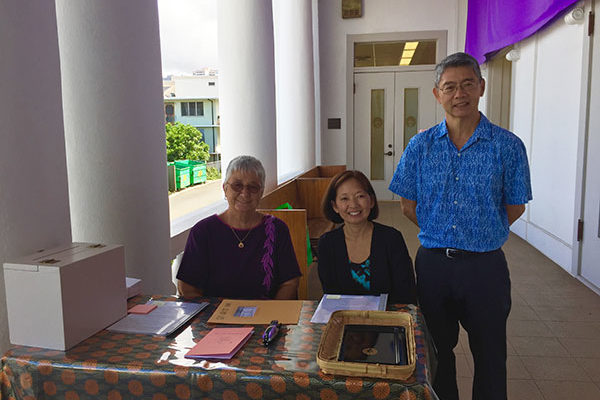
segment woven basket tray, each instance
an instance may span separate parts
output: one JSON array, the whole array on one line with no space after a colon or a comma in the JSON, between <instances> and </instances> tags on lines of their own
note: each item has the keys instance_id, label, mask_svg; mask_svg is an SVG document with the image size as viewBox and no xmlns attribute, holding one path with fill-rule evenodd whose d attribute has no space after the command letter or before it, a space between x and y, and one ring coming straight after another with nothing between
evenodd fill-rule
<instances>
[{"instance_id":1,"label":"woven basket tray","mask_svg":"<svg viewBox=\"0 0 600 400\"><path fill-rule=\"evenodd\" d=\"M411 315L404 312L380 311L334 311L322 335L317 354L317 362L324 373L351 376L373 377L391 379L406 380L414 373L416 362L416 353L413 323ZM394 365L338 361L339 354L345 325L370 325L393 326L404 326L406 331L407 355L408 365Z\"/></svg>"}]
</instances>

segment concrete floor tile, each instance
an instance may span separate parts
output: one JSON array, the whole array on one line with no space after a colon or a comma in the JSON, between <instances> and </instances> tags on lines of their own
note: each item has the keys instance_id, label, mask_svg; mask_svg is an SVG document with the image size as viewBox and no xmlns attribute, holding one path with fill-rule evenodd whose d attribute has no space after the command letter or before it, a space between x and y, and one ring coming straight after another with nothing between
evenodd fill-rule
<instances>
[{"instance_id":1,"label":"concrete floor tile","mask_svg":"<svg viewBox=\"0 0 600 400\"><path fill-rule=\"evenodd\" d=\"M462 344L459 339L459 341L454 349L455 356L456 355L461 354L465 354L465 351ZM468 349L467 352L469 351Z\"/></svg>"},{"instance_id":2,"label":"concrete floor tile","mask_svg":"<svg viewBox=\"0 0 600 400\"><path fill-rule=\"evenodd\" d=\"M472 378L473 376L473 372L467 361L467 356L463 354L459 354L457 355L456 356L456 363L457 377L465 378Z\"/></svg>"},{"instance_id":3,"label":"concrete floor tile","mask_svg":"<svg viewBox=\"0 0 600 400\"><path fill-rule=\"evenodd\" d=\"M535 381L545 400L596 400L600 399L600 390L597 385L591 382L551 381L537 380Z\"/></svg>"},{"instance_id":4,"label":"concrete floor tile","mask_svg":"<svg viewBox=\"0 0 600 400\"><path fill-rule=\"evenodd\" d=\"M600 383L600 358L576 358L578 363L584 370L591 380L595 382Z\"/></svg>"},{"instance_id":5,"label":"concrete floor tile","mask_svg":"<svg viewBox=\"0 0 600 400\"><path fill-rule=\"evenodd\" d=\"M532 307L528 305L513 305L510 312L509 317L512 320L526 320L531 321L536 320L540 320L539 316L536 313Z\"/></svg>"},{"instance_id":6,"label":"concrete floor tile","mask_svg":"<svg viewBox=\"0 0 600 400\"><path fill-rule=\"evenodd\" d=\"M538 278L538 279L528 282L521 282L516 279L511 279L511 287L513 291L520 295L525 295L528 293L536 292L537 293L550 293L550 289L548 285L542 280Z\"/></svg>"},{"instance_id":7,"label":"concrete floor tile","mask_svg":"<svg viewBox=\"0 0 600 400\"><path fill-rule=\"evenodd\" d=\"M462 347L462 350L463 354L470 354L470 347L468 339L468 335L465 330L461 327L459 334L459 343L458 345Z\"/></svg>"},{"instance_id":8,"label":"concrete floor tile","mask_svg":"<svg viewBox=\"0 0 600 400\"><path fill-rule=\"evenodd\" d=\"M571 321L580 322L600 322L600 307L591 307L575 306L567 307L551 305L533 305L531 307L539 317L540 320L547 321L560 321L567 322Z\"/></svg>"},{"instance_id":9,"label":"concrete floor tile","mask_svg":"<svg viewBox=\"0 0 600 400\"><path fill-rule=\"evenodd\" d=\"M567 357L570 355L567 351L556 338L534 337L511 337L510 342L519 356L537 356L560 357Z\"/></svg>"},{"instance_id":10,"label":"concrete floor tile","mask_svg":"<svg viewBox=\"0 0 600 400\"><path fill-rule=\"evenodd\" d=\"M507 324L507 335L511 337L526 336L537 337L535 336L544 337L552 337L554 336L552 332L546 324L542 321L513 320L509 317Z\"/></svg>"},{"instance_id":11,"label":"concrete floor tile","mask_svg":"<svg viewBox=\"0 0 600 400\"><path fill-rule=\"evenodd\" d=\"M548 326L550 330L555 337L585 338L593 339L600 337L600 322L584 322L574 321L570 322L560 321L545 321L544 323Z\"/></svg>"},{"instance_id":12,"label":"concrete floor tile","mask_svg":"<svg viewBox=\"0 0 600 400\"><path fill-rule=\"evenodd\" d=\"M534 380L509 379L507 382L507 392L509 400L544 400L541 393L538 388Z\"/></svg>"},{"instance_id":13,"label":"concrete floor tile","mask_svg":"<svg viewBox=\"0 0 600 400\"><path fill-rule=\"evenodd\" d=\"M507 356L507 379L516 379L518 380L529 379L533 378L531 376L525 367L520 357L516 356Z\"/></svg>"},{"instance_id":14,"label":"concrete floor tile","mask_svg":"<svg viewBox=\"0 0 600 400\"><path fill-rule=\"evenodd\" d=\"M566 348L570 355L574 357L591 358L600 358L600 338L593 339L581 338L577 338L568 337L564 338L559 338L560 343Z\"/></svg>"},{"instance_id":15,"label":"concrete floor tile","mask_svg":"<svg viewBox=\"0 0 600 400\"><path fill-rule=\"evenodd\" d=\"M457 381L459 393L459 396L460 400L471 400L472 398L472 378L466 378L462 377L464 378L458 378Z\"/></svg>"},{"instance_id":16,"label":"concrete floor tile","mask_svg":"<svg viewBox=\"0 0 600 400\"><path fill-rule=\"evenodd\" d=\"M514 347L511 342L510 338L507 338L507 356L516 356L517 354L517 353Z\"/></svg>"},{"instance_id":17,"label":"concrete floor tile","mask_svg":"<svg viewBox=\"0 0 600 400\"><path fill-rule=\"evenodd\" d=\"M589 308L600 307L600 296L593 293L591 294L584 294L580 292L570 294L560 295L554 292L550 293L539 291L537 292L522 293L521 296L527 305L536 306L578 307Z\"/></svg>"},{"instance_id":18,"label":"concrete floor tile","mask_svg":"<svg viewBox=\"0 0 600 400\"><path fill-rule=\"evenodd\" d=\"M540 357L522 356L521 360L533 379L538 380L571 381L578 381L589 382L590 380L587 374L574 358L566 357Z\"/></svg>"},{"instance_id":19,"label":"concrete floor tile","mask_svg":"<svg viewBox=\"0 0 600 400\"><path fill-rule=\"evenodd\" d=\"M511 298L512 306L524 306L528 305L527 303L521 295L516 292L513 291L513 293L511 293Z\"/></svg>"},{"instance_id":20,"label":"concrete floor tile","mask_svg":"<svg viewBox=\"0 0 600 400\"><path fill-rule=\"evenodd\" d=\"M474 367L474 363L472 353L471 355L470 351L466 353L465 352L465 356L467 364L472 372L473 374L475 370Z\"/></svg>"},{"instance_id":21,"label":"concrete floor tile","mask_svg":"<svg viewBox=\"0 0 600 400\"><path fill-rule=\"evenodd\" d=\"M536 291L529 291L531 292L522 293L521 296L527 305L550 305L559 303L562 299L559 297L551 293Z\"/></svg>"}]
</instances>

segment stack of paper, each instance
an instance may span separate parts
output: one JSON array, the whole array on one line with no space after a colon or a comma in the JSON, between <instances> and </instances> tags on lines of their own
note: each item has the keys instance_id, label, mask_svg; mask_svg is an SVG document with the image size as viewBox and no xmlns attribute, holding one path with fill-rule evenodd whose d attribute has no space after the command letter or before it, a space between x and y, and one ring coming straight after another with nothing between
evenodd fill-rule
<instances>
[{"instance_id":1,"label":"stack of paper","mask_svg":"<svg viewBox=\"0 0 600 400\"><path fill-rule=\"evenodd\" d=\"M214 328L195 345L185 356L185 358L220 359L229 359L233 357L248 340L253 335L254 327L242 327L240 328Z\"/></svg>"},{"instance_id":2,"label":"stack of paper","mask_svg":"<svg viewBox=\"0 0 600 400\"><path fill-rule=\"evenodd\" d=\"M313 323L327 323L332 313L339 310L379 310L384 311L386 308L388 294L382 294L378 296L360 295L350 295L328 294L324 294L310 322Z\"/></svg>"},{"instance_id":3,"label":"stack of paper","mask_svg":"<svg viewBox=\"0 0 600 400\"><path fill-rule=\"evenodd\" d=\"M110 331L125 333L136 333L167 336L171 334L180 328L202 310L210 304L207 302L198 303L163 301L152 301L146 304L150 306L155 305L158 307L143 314L135 313L131 313L106 329Z\"/></svg>"}]
</instances>

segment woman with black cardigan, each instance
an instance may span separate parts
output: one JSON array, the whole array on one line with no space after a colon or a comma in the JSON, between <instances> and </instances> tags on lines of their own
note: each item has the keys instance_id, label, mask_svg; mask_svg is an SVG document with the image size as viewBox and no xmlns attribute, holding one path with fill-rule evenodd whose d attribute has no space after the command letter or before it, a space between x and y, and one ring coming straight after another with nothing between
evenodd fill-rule
<instances>
[{"instance_id":1,"label":"woman with black cardigan","mask_svg":"<svg viewBox=\"0 0 600 400\"><path fill-rule=\"evenodd\" d=\"M377 295L388 292L388 301L394 303L417 304L415 281L412 263L402 234L396 229L372 221L378 217L379 210L375 193L371 184L362 172L350 170L336 175L331 181L322 203L323 213L331 221L344 224L320 237L318 247L318 272L324 293L335 294Z\"/></svg>"}]
</instances>

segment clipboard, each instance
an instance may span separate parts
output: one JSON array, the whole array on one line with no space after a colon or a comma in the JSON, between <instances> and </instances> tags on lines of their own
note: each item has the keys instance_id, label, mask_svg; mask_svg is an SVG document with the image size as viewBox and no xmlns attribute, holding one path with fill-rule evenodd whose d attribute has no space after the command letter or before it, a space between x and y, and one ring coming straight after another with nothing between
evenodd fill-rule
<instances>
[{"instance_id":1,"label":"clipboard","mask_svg":"<svg viewBox=\"0 0 600 400\"><path fill-rule=\"evenodd\" d=\"M224 299L207 322L218 324L240 324L269 325L274 319L283 324L298 324L303 301L299 300L240 300Z\"/></svg>"}]
</instances>

